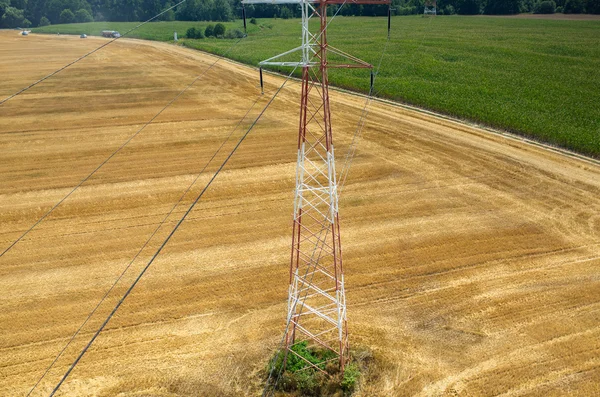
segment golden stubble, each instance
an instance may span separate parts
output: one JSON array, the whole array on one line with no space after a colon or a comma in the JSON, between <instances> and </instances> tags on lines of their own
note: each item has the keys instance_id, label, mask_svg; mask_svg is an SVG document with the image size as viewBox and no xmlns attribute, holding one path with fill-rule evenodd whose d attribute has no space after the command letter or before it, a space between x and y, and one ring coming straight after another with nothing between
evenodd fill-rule
<instances>
[{"instance_id":1,"label":"golden stubble","mask_svg":"<svg viewBox=\"0 0 600 397\"><path fill-rule=\"evenodd\" d=\"M374 103L340 202L351 345L372 348L378 364L361 386L360 396L599 395L600 389L600 165L479 129L388 104ZM61 389L64 396L253 396L261 394L260 374L282 335L286 303L298 109L299 85L295 82L286 87ZM223 60L0 260L0 395L25 395L258 96L257 71ZM216 58L163 43L121 40L0 107L0 248L7 246L104 160ZM0 97L4 97L97 46L101 39L34 35L24 38L9 30L0 34ZM267 91L119 284L34 393L46 396L63 373L282 81L280 77L266 76ZM333 120L339 171L365 99L332 91Z\"/></svg>"}]
</instances>

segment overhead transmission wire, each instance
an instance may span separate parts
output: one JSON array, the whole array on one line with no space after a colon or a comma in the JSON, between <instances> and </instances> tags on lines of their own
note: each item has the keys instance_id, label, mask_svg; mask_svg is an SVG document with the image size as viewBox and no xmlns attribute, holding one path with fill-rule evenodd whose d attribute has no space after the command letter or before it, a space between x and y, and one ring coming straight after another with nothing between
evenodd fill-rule
<instances>
[{"instance_id":1,"label":"overhead transmission wire","mask_svg":"<svg viewBox=\"0 0 600 397\"><path fill-rule=\"evenodd\" d=\"M263 95L259 95L254 101L244 115L234 127L208 161L188 186L179 199L167 213L139 250L123 270L107 291L86 318L81 325L70 338L66 344L51 363L26 396L29 397L64 353L84 327L93 316L112 291L121 280L136 260L179 205L187 195L207 168L230 139L234 133L243 122Z\"/></svg>"},{"instance_id":2,"label":"overhead transmission wire","mask_svg":"<svg viewBox=\"0 0 600 397\"><path fill-rule=\"evenodd\" d=\"M340 189L338 190L342 191L344 187L352 162L355 156L356 149L361 136L364 125L369 112L368 107L373 100L379 98L380 93L391 84L392 81L388 82L376 92L373 92L374 86L370 88L369 94L368 96L356 129L346 155L344 164L338 180L341 180ZM412 64L415 59L418 52L422 46L433 18L429 18L429 21L426 26L420 42L407 65ZM374 83L377 78L379 69L383 58L383 53L377 70L374 77ZM384 49L385 52L390 41L390 37L389 36Z\"/></svg>"},{"instance_id":3,"label":"overhead transmission wire","mask_svg":"<svg viewBox=\"0 0 600 397\"><path fill-rule=\"evenodd\" d=\"M136 132L130 137L89 174L85 177L67 194L52 207L5 249L0 253L0 257L4 256L9 251L45 219L87 181L107 163L124 148L149 125L200 79L231 51L244 38L240 38L221 55L204 70L189 84L173 98L157 113Z\"/></svg>"},{"instance_id":4,"label":"overhead transmission wire","mask_svg":"<svg viewBox=\"0 0 600 397\"><path fill-rule=\"evenodd\" d=\"M287 77L255 119L240 139L202 190L192 203L160 246L136 278L92 337L80 353L50 394L50 397L53 397L88 350L109 322L152 264L156 259L190 213L206 192L240 146L261 118L290 79L297 67L296 66Z\"/></svg>"},{"instance_id":5,"label":"overhead transmission wire","mask_svg":"<svg viewBox=\"0 0 600 397\"><path fill-rule=\"evenodd\" d=\"M85 54L55 71L27 86L15 93L4 99L0 101L0 105L19 95L42 82L66 69L84 59L100 50L132 32L137 29L154 20L164 14L168 12L187 1L188 0L182 0L176 4L164 10L158 14L147 20L137 25L129 30L119 37L114 38L95 49Z\"/></svg>"},{"instance_id":6,"label":"overhead transmission wire","mask_svg":"<svg viewBox=\"0 0 600 397\"><path fill-rule=\"evenodd\" d=\"M345 157L345 161L339 175L338 182L340 185L339 191L342 191L353 159L356 151L357 144L365 124L369 111L368 107L374 98L374 88L384 56L385 56L390 40L389 35L381 54L378 65L373 77L373 83L370 88L368 96L361 112L361 115L357 124L352 140Z\"/></svg>"}]
</instances>

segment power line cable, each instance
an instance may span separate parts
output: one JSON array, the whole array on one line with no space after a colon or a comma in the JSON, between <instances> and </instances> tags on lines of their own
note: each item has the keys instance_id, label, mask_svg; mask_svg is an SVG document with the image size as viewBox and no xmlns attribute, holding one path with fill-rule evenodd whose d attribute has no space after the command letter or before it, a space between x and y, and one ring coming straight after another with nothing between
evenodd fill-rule
<instances>
[{"instance_id":1,"label":"power line cable","mask_svg":"<svg viewBox=\"0 0 600 397\"><path fill-rule=\"evenodd\" d=\"M169 107L211 69L231 51L243 38L240 38L199 75L187 86L172 99L156 114L135 133L129 138L116 150L90 173L84 178L65 196L60 200L40 218L14 241L0 254L0 258L6 254L10 250L38 225L45 219L59 206L98 171L126 146Z\"/></svg>"},{"instance_id":2,"label":"power line cable","mask_svg":"<svg viewBox=\"0 0 600 397\"><path fill-rule=\"evenodd\" d=\"M164 10L160 13L145 21L141 23L129 30L119 37L114 38L95 49L87 53L55 71L35 82L24 88L4 99L0 101L0 105L19 95L42 82L66 69L100 50L127 35L133 31L150 22L187 1L188 0L183 0L178 3Z\"/></svg>"},{"instance_id":3,"label":"power line cable","mask_svg":"<svg viewBox=\"0 0 600 397\"><path fill-rule=\"evenodd\" d=\"M431 25L431 21L435 18L429 18L429 20L425 27L422 38L421 38L420 42L407 65L407 67L413 63L416 57L419 50L420 50L424 43L426 37ZM381 92L390 85L393 80L392 80L388 82L373 95L377 98ZM398 73L399 76L402 73Z\"/></svg>"},{"instance_id":4,"label":"power line cable","mask_svg":"<svg viewBox=\"0 0 600 397\"><path fill-rule=\"evenodd\" d=\"M388 82L381 88L377 92L373 93L374 85L370 90L369 95L362 112L350 146L346 155L344 164L338 180L341 180L340 191L342 191L344 187L352 162L355 156L356 149L363 130L366 118L369 112L367 108L374 99L377 98L380 93L392 83ZM422 46L433 18L430 18L425 28L423 35L417 48L408 64L412 64L418 52ZM382 58L380 59L378 68L374 78L374 83L377 78L383 56L382 52ZM385 52L390 41L389 36L384 49Z\"/></svg>"},{"instance_id":5,"label":"power line cable","mask_svg":"<svg viewBox=\"0 0 600 397\"><path fill-rule=\"evenodd\" d=\"M196 176L184 192L148 238L129 263L110 287L81 325L70 338L66 344L51 363L26 396L28 397L34 391L70 345L109 295L126 273L135 261L160 229L196 183L200 177L211 163L248 115L263 95L259 95L244 115L235 126L212 156Z\"/></svg>"},{"instance_id":6,"label":"power line cable","mask_svg":"<svg viewBox=\"0 0 600 397\"><path fill-rule=\"evenodd\" d=\"M51 393L49 397L53 397L88 350L126 299L149 268L196 205L237 150L269 107L291 77L296 68L294 68L256 118L226 158L200 193L192 203L182 217L177 223L173 229L128 289L99 328L94 334L91 339L72 364Z\"/></svg>"},{"instance_id":7,"label":"power line cable","mask_svg":"<svg viewBox=\"0 0 600 397\"><path fill-rule=\"evenodd\" d=\"M377 79L382 62L390 41L389 36L380 57L378 65L373 77L373 83L369 91L369 94L363 108L352 140L347 152L343 166L339 176L338 181L341 182L339 190L342 191L353 159L355 154L357 145L366 121L366 119L369 113L368 107L374 98L374 85Z\"/></svg>"}]
</instances>

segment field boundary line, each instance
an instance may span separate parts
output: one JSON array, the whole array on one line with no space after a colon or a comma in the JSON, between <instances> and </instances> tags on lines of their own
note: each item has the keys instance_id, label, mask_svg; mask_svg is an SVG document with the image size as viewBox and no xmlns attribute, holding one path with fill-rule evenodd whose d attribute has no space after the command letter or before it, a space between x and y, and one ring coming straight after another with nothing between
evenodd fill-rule
<instances>
[{"instance_id":1,"label":"field boundary line","mask_svg":"<svg viewBox=\"0 0 600 397\"><path fill-rule=\"evenodd\" d=\"M597 166L600 166L600 159L584 155L571 150L540 141L534 139L534 138L522 136L516 133L482 124L471 120L463 119L406 103L389 99L377 97L372 97L374 101L401 108L434 117L479 130L482 132L504 137L509 139L543 149ZM331 84L330 89L334 91L368 99L368 94L346 89ZM219 55L202 50L183 45L164 42L159 42L164 44L173 46L204 54L213 57L218 57ZM258 71L258 67L228 58L224 58L224 62L242 66ZM263 69L264 73L281 78L285 78L285 75L267 69ZM138 41L151 42L150 40L129 38L122 41ZM288 79L299 83L300 79L293 76Z\"/></svg>"},{"instance_id":2,"label":"field boundary line","mask_svg":"<svg viewBox=\"0 0 600 397\"><path fill-rule=\"evenodd\" d=\"M533 139L533 138L522 136L509 131L492 127L469 120L451 116L431 110L404 103L382 98L375 97L374 101L380 102L389 105L396 106L401 108L452 122L456 124L479 130L483 132L506 138L533 146L575 159L590 163L600 167L600 160L593 157L589 157L571 150ZM333 87L338 91L363 97L366 97L366 94L358 93L341 88Z\"/></svg>"},{"instance_id":3,"label":"field boundary line","mask_svg":"<svg viewBox=\"0 0 600 397\"><path fill-rule=\"evenodd\" d=\"M412 111L448 121L452 122L459 125L479 130L484 133L500 136L519 142L524 143L562 155L586 162L596 166L600 166L600 159L586 156L573 151L527 137L505 130L495 128L469 120L463 119L405 103L375 96L371 100L378 102ZM368 94L354 91L331 85L329 89L346 94L363 98L369 98ZM254 68L254 66L246 64L227 58L225 62L231 62L241 66L246 66ZM274 76L283 77L279 73L263 69L263 72ZM192 50L202 52L211 55L215 55L203 51L190 48ZM292 77L297 83L301 80L297 78Z\"/></svg>"}]
</instances>

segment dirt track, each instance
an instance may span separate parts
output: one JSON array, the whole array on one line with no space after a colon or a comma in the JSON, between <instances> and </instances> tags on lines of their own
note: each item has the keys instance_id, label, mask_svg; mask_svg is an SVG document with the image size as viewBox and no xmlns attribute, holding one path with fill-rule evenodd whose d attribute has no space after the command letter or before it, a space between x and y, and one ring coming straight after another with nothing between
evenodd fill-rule
<instances>
[{"instance_id":1,"label":"dirt track","mask_svg":"<svg viewBox=\"0 0 600 397\"><path fill-rule=\"evenodd\" d=\"M380 372L363 386L360 396L503 395L585 396L600 395L600 166L473 128L390 105L374 104L340 203L351 343L373 348ZM295 82L281 94L206 195L70 377L59 395L78 396L256 396L260 388L259 373L280 338L285 314L299 89ZM25 396L29 390L259 94L256 71L222 61L23 240L0 260L0 396ZM215 58L165 44L122 40L0 107L0 252L14 240L207 67ZM21 37L12 32L0 32L0 99L98 45L100 39L47 36ZM130 269L120 284L33 395L46 395L209 178L206 173ZM341 157L350 140L365 99L339 93L332 93L337 154ZM238 138L262 108L281 79L267 77L267 92L234 135ZM208 170L213 172L237 140L232 138Z\"/></svg>"}]
</instances>

